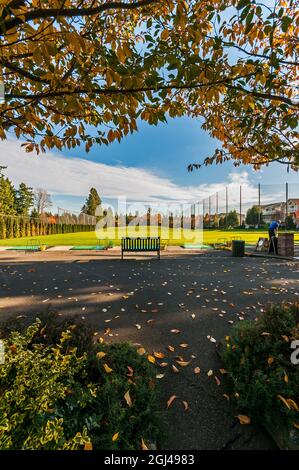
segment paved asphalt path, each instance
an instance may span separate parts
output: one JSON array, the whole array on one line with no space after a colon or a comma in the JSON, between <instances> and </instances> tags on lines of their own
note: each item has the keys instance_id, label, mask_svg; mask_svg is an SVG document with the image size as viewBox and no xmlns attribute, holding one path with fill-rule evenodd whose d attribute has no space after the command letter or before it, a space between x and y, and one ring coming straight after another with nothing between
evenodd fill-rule
<instances>
[{"instance_id":1,"label":"paved asphalt path","mask_svg":"<svg viewBox=\"0 0 299 470\"><path fill-rule=\"evenodd\" d=\"M0 320L25 315L32 320L41 312L47 310L56 311L65 316L77 315L88 322L109 341L119 341L126 340L143 346L149 353L162 352L166 356L156 361L166 367L158 366L157 374L166 374L159 380L160 388L159 405L165 416L167 435L160 444L161 449L275 449L275 444L262 428L255 425L241 425L231 413L228 402L223 395L226 391L224 377L219 370L223 367L216 353L216 344L230 333L233 324L248 318L254 318L264 310L267 303L298 299L299 287L298 283L299 263L255 258L232 258L229 253L214 252L205 254L173 255L162 256L160 261L150 257L129 256L123 262L115 257L99 256L93 253L38 253L27 254L3 252L0 259ZM166 409L167 400L173 395L178 396L170 407ZM179 358L191 363L183 368L175 361ZM185 411L182 401L187 402L189 409ZM193 373L196 367L200 368L200 374ZM179 372L173 371L173 364ZM172 353L167 346L174 348Z\"/></svg>"}]
</instances>

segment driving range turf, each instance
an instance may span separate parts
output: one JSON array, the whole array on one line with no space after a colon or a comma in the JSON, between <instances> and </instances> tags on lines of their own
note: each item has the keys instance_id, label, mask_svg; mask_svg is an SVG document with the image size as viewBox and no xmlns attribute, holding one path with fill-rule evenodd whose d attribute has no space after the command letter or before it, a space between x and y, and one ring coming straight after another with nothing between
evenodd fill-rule
<instances>
[{"instance_id":1,"label":"driving range turf","mask_svg":"<svg viewBox=\"0 0 299 470\"><path fill-rule=\"evenodd\" d=\"M267 231L255 230L206 230L202 231L198 230L185 229L183 237L180 228L169 229L162 226L160 234L157 227L150 227L149 231L144 227L140 227L138 232L132 228L128 228L120 227L117 234L114 228L110 228L101 231L97 238L94 231L90 232L82 232L18 238L0 240L0 246L25 246L32 241L37 240L39 244L50 246L90 246L107 244L111 242L116 245L120 245L120 239L125 236L133 237L160 236L163 244L172 245L182 245L186 244L191 245L210 244L217 243L218 239L225 238L230 241L233 238L239 238L243 240L248 244L254 245L258 240L259 237L268 237ZM299 233L295 233L295 241L299 242Z\"/></svg>"}]
</instances>

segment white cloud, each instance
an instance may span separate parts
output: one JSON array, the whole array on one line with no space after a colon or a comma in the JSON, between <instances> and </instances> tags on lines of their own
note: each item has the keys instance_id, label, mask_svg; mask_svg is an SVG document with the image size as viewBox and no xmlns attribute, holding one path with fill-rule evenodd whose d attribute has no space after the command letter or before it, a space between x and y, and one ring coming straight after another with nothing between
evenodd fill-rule
<instances>
[{"instance_id":1,"label":"white cloud","mask_svg":"<svg viewBox=\"0 0 299 470\"><path fill-rule=\"evenodd\" d=\"M26 153L18 141L10 140L0 142L0 165L7 166L6 174L16 185L23 181L34 188L41 187L45 188L53 195L60 198L67 196L74 196L85 197L91 187L97 188L102 196L107 198L122 195L131 200L144 201L158 201L164 200L185 202L200 201L204 198L219 191L222 204L226 185L228 187L230 203L237 203L239 196L239 186L243 185L243 193L247 200L256 204L257 194L257 188L250 183L248 172L236 172L230 174L229 181L215 184L202 184L198 186L179 186L169 179L157 175L150 171L133 167L115 166L90 161L83 159L66 157L53 153L48 153L37 156L33 153Z\"/></svg>"}]
</instances>

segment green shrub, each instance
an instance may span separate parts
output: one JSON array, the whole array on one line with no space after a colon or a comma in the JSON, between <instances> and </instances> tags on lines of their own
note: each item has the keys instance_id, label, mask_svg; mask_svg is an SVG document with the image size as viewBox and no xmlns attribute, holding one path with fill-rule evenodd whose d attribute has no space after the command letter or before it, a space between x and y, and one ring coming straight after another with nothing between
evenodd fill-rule
<instances>
[{"instance_id":1,"label":"green shrub","mask_svg":"<svg viewBox=\"0 0 299 470\"><path fill-rule=\"evenodd\" d=\"M242 413L248 414L253 418L262 423L270 423L275 416L280 416L289 428L299 433L299 365L292 364L290 358L292 351L290 347L291 340L299 339L299 304L291 306L283 305L273 306L255 322L244 321L234 327L232 335L226 338L226 346L222 354L231 381L236 407Z\"/></svg>"},{"instance_id":2,"label":"green shrub","mask_svg":"<svg viewBox=\"0 0 299 470\"><path fill-rule=\"evenodd\" d=\"M26 237L30 237L31 235L31 228L30 230L31 226L29 220L25 220L25 235Z\"/></svg>"},{"instance_id":3,"label":"green shrub","mask_svg":"<svg viewBox=\"0 0 299 470\"><path fill-rule=\"evenodd\" d=\"M8 239L13 238L13 221L12 217L7 217L5 218L6 224L6 238Z\"/></svg>"},{"instance_id":4,"label":"green shrub","mask_svg":"<svg viewBox=\"0 0 299 470\"><path fill-rule=\"evenodd\" d=\"M32 218L20 217L15 218L8 216L0 216L0 239L25 237L57 234L64 233L86 232L95 230L95 225L67 224L58 224L42 222L40 220Z\"/></svg>"},{"instance_id":5,"label":"green shrub","mask_svg":"<svg viewBox=\"0 0 299 470\"><path fill-rule=\"evenodd\" d=\"M19 226L19 222L17 218L14 218L13 221L13 237L15 238L19 238L20 234Z\"/></svg>"},{"instance_id":6,"label":"green shrub","mask_svg":"<svg viewBox=\"0 0 299 470\"><path fill-rule=\"evenodd\" d=\"M25 222L23 218L20 218L20 223L19 227L20 233L20 237L25 237L26 235L26 233Z\"/></svg>"},{"instance_id":7,"label":"green shrub","mask_svg":"<svg viewBox=\"0 0 299 470\"><path fill-rule=\"evenodd\" d=\"M31 218L30 223L30 234L32 237L36 236L36 223L33 218L32 220Z\"/></svg>"},{"instance_id":8,"label":"green shrub","mask_svg":"<svg viewBox=\"0 0 299 470\"><path fill-rule=\"evenodd\" d=\"M76 346L77 354L81 355L85 352L89 353L94 349L93 332L94 330L87 323L75 316L71 316L66 319L54 311L49 310L44 312L39 313L39 327L33 336L30 344L42 344L46 346L52 346L58 344L62 334L67 330L71 330L72 334L69 338L64 340L62 352L65 352L65 350ZM17 331L24 335L27 329L30 324L25 316L21 316L19 317L10 319L0 324L0 338L8 338L13 332Z\"/></svg>"},{"instance_id":9,"label":"green shrub","mask_svg":"<svg viewBox=\"0 0 299 470\"><path fill-rule=\"evenodd\" d=\"M25 329L25 332L11 331L9 327L1 331L7 334L4 340L5 352L5 363L0 366L0 449L89 449L140 449L143 442L156 441L159 431L159 419L156 409L155 368L130 345L126 343L113 344L93 343L88 329L69 320L68 328L61 332L64 321L56 325L60 335L45 320L36 322Z\"/></svg>"},{"instance_id":10,"label":"green shrub","mask_svg":"<svg viewBox=\"0 0 299 470\"><path fill-rule=\"evenodd\" d=\"M0 217L0 239L5 239L6 237L6 226L5 219L1 214Z\"/></svg>"}]
</instances>

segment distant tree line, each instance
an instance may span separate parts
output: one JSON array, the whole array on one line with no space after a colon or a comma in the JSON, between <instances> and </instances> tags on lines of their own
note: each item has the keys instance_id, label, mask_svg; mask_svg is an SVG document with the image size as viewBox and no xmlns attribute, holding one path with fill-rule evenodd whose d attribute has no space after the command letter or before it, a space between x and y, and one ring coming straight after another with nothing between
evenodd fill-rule
<instances>
[{"instance_id":1,"label":"distant tree line","mask_svg":"<svg viewBox=\"0 0 299 470\"><path fill-rule=\"evenodd\" d=\"M260 226L264 225L264 223L262 215L262 211L260 207L256 205L253 205L252 207L248 209L246 216L246 224L253 227Z\"/></svg>"},{"instance_id":2,"label":"distant tree line","mask_svg":"<svg viewBox=\"0 0 299 470\"><path fill-rule=\"evenodd\" d=\"M90 231L94 230L94 225L88 225L80 223L59 223L59 219L58 215L54 215L50 212L46 212L46 209L52 206L51 198L48 192L42 188L38 188L34 190L23 182L16 188L7 176L4 175L5 167L0 166L0 239L5 239L56 234L69 233L83 231Z\"/></svg>"},{"instance_id":3,"label":"distant tree line","mask_svg":"<svg viewBox=\"0 0 299 470\"><path fill-rule=\"evenodd\" d=\"M225 214L213 214L213 215L206 213L203 219L203 228L213 228L217 229L243 227L243 224L240 223L240 217L236 211L237 210L233 210Z\"/></svg>"}]
</instances>

